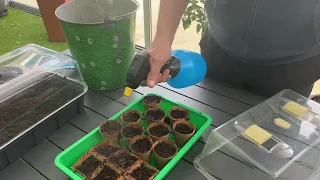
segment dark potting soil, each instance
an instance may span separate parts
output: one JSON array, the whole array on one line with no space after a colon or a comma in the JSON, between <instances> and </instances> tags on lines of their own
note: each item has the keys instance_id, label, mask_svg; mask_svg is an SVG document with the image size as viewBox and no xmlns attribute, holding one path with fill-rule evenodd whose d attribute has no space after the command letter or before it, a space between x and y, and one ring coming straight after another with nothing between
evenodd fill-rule
<instances>
[{"instance_id":1,"label":"dark potting soil","mask_svg":"<svg viewBox=\"0 0 320 180\"><path fill-rule=\"evenodd\" d=\"M312 100L318 103L320 103L320 96L316 96L312 98Z\"/></svg>"},{"instance_id":2,"label":"dark potting soil","mask_svg":"<svg viewBox=\"0 0 320 180\"><path fill-rule=\"evenodd\" d=\"M11 140L13 138L36 123L44 118L54 110L55 110L82 93L82 88L75 84L68 82L59 76L55 75L49 74L29 87L19 93L0 103L0 146Z\"/></svg>"},{"instance_id":3,"label":"dark potting soil","mask_svg":"<svg viewBox=\"0 0 320 180\"><path fill-rule=\"evenodd\" d=\"M177 124L175 128L175 131L182 134L189 134L193 132L193 129L188 126L189 125L183 124Z\"/></svg>"},{"instance_id":4,"label":"dark potting soil","mask_svg":"<svg viewBox=\"0 0 320 180\"><path fill-rule=\"evenodd\" d=\"M139 120L140 116L140 115L135 112L128 112L123 118L125 119L122 119L126 122L135 122Z\"/></svg>"},{"instance_id":5,"label":"dark potting soil","mask_svg":"<svg viewBox=\"0 0 320 180\"><path fill-rule=\"evenodd\" d=\"M159 137L167 135L169 132L167 128L166 128L162 125L158 125L156 126L155 126L149 129L149 133L154 136Z\"/></svg>"},{"instance_id":6,"label":"dark potting soil","mask_svg":"<svg viewBox=\"0 0 320 180\"><path fill-rule=\"evenodd\" d=\"M128 126L129 127L125 127L123 130L123 136L128 138L132 138L139 135L142 135L143 133L142 129L136 127Z\"/></svg>"},{"instance_id":7,"label":"dark potting soil","mask_svg":"<svg viewBox=\"0 0 320 180\"><path fill-rule=\"evenodd\" d=\"M132 150L138 153L144 153L150 150L152 146L151 142L146 139L141 139L137 140L133 145L132 143Z\"/></svg>"},{"instance_id":8,"label":"dark potting soil","mask_svg":"<svg viewBox=\"0 0 320 180\"><path fill-rule=\"evenodd\" d=\"M118 147L117 147L109 145L107 146L98 146L93 150L95 151L102 155L103 156L107 158L108 158L113 154L122 148Z\"/></svg>"},{"instance_id":9,"label":"dark potting soil","mask_svg":"<svg viewBox=\"0 0 320 180\"><path fill-rule=\"evenodd\" d=\"M117 180L117 179L120 175L112 169L110 167L106 166L104 166L104 167L99 173L93 180Z\"/></svg>"},{"instance_id":10,"label":"dark potting soil","mask_svg":"<svg viewBox=\"0 0 320 180\"><path fill-rule=\"evenodd\" d=\"M151 110L147 112L146 115L146 119L153 120L159 120L164 117L165 113L164 115L163 111L159 110Z\"/></svg>"},{"instance_id":11,"label":"dark potting soil","mask_svg":"<svg viewBox=\"0 0 320 180\"><path fill-rule=\"evenodd\" d=\"M132 171L132 173L130 175L137 180L146 180L148 179L156 173L157 172L153 169L149 167L145 166L145 164L144 163L139 166L139 167Z\"/></svg>"},{"instance_id":12,"label":"dark potting soil","mask_svg":"<svg viewBox=\"0 0 320 180\"><path fill-rule=\"evenodd\" d=\"M148 96L146 96L143 100L143 101L145 104L154 105L160 103L160 102L162 98L160 96L150 95Z\"/></svg>"},{"instance_id":13,"label":"dark potting soil","mask_svg":"<svg viewBox=\"0 0 320 180\"><path fill-rule=\"evenodd\" d=\"M176 150L173 146L169 144L164 142L161 142L156 145L154 151L155 149L155 153L161 157L166 158L173 156L175 154Z\"/></svg>"},{"instance_id":14,"label":"dark potting soil","mask_svg":"<svg viewBox=\"0 0 320 180\"><path fill-rule=\"evenodd\" d=\"M106 123L101 126L101 131L106 134L113 134L117 132L121 129L121 125L118 123L114 121L110 120L112 122L110 123Z\"/></svg>"},{"instance_id":15,"label":"dark potting soil","mask_svg":"<svg viewBox=\"0 0 320 180\"><path fill-rule=\"evenodd\" d=\"M94 172L96 168L102 164L102 162L95 158L95 157L91 155L83 161L79 166L75 167L75 169L79 172L80 172L89 177L90 177L93 172Z\"/></svg>"},{"instance_id":16,"label":"dark potting soil","mask_svg":"<svg viewBox=\"0 0 320 180\"><path fill-rule=\"evenodd\" d=\"M137 157L131 155L127 152L122 152L118 154L116 154L110 157L110 162L117 165L124 170L128 169L130 167L136 162L137 162L138 158L135 158Z\"/></svg>"},{"instance_id":17,"label":"dark potting soil","mask_svg":"<svg viewBox=\"0 0 320 180\"><path fill-rule=\"evenodd\" d=\"M187 113L184 111L176 110L172 110L170 115L172 115L170 116L176 119L185 118L187 117Z\"/></svg>"}]
</instances>

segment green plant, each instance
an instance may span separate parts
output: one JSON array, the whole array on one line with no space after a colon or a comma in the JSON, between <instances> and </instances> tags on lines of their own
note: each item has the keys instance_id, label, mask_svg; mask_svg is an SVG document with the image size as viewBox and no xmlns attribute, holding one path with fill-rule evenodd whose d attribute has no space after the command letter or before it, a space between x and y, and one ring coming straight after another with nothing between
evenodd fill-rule
<instances>
[{"instance_id":1,"label":"green plant","mask_svg":"<svg viewBox=\"0 0 320 180\"><path fill-rule=\"evenodd\" d=\"M190 0L190 1L187 8L182 17L183 28L186 29L188 29L192 23L192 22L196 22L196 29L197 33L201 32L201 34L204 34L207 28L207 18L205 12L204 5L206 1L207 0Z\"/></svg>"}]
</instances>

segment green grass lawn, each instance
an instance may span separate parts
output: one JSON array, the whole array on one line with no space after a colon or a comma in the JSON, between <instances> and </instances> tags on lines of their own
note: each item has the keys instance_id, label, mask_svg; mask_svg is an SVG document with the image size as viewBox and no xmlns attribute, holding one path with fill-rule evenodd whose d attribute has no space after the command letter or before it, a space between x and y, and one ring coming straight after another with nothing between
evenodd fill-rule
<instances>
[{"instance_id":1,"label":"green grass lawn","mask_svg":"<svg viewBox=\"0 0 320 180\"><path fill-rule=\"evenodd\" d=\"M23 11L8 7L6 7L9 11L7 16L3 18L0 18L0 56L6 53L30 43L39 45L59 52L68 49L67 43L52 43L50 42L43 22L41 17Z\"/></svg>"}]
</instances>

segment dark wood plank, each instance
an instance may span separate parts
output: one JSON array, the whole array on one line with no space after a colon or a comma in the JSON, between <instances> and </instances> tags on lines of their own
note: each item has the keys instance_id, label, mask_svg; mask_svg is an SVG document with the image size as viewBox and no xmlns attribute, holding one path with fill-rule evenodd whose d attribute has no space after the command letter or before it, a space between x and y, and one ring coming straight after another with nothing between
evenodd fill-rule
<instances>
[{"instance_id":1,"label":"dark wood plank","mask_svg":"<svg viewBox=\"0 0 320 180\"><path fill-rule=\"evenodd\" d=\"M23 159L49 179L56 180L66 180L69 178L55 166L54 161L56 157L61 151L61 149L60 149L53 144L46 140L44 140L39 144L35 146L28 152L22 156Z\"/></svg>"},{"instance_id":2,"label":"dark wood plank","mask_svg":"<svg viewBox=\"0 0 320 180\"><path fill-rule=\"evenodd\" d=\"M106 118L85 107L83 112L75 117L75 118L70 121L70 123L88 133L100 125Z\"/></svg>"},{"instance_id":3,"label":"dark wood plank","mask_svg":"<svg viewBox=\"0 0 320 180\"><path fill-rule=\"evenodd\" d=\"M254 94L242 89L240 89L228 84L214 80L210 78L205 78L203 81L196 85L198 86L208 90L228 97L234 99L238 100L242 102L253 106L263 101L265 98L262 97Z\"/></svg>"},{"instance_id":4,"label":"dark wood plank","mask_svg":"<svg viewBox=\"0 0 320 180\"><path fill-rule=\"evenodd\" d=\"M84 101L85 106L95 111L96 112L100 113L100 114L109 118L111 117L125 107L124 105L109 98L101 94L95 92L91 90L89 90L86 95L85 98L85 103ZM103 103L103 107L102 105Z\"/></svg>"},{"instance_id":5,"label":"dark wood plank","mask_svg":"<svg viewBox=\"0 0 320 180\"><path fill-rule=\"evenodd\" d=\"M48 137L47 139L59 147L63 149L64 150L87 134L85 133L69 123L67 123L60 128Z\"/></svg>"},{"instance_id":6,"label":"dark wood plank","mask_svg":"<svg viewBox=\"0 0 320 180\"><path fill-rule=\"evenodd\" d=\"M184 162L186 161L181 161L176 164L176 165L169 173L165 178L167 180L177 180L181 179L186 180L206 180L206 178L191 164ZM219 180L218 178L217 180Z\"/></svg>"},{"instance_id":7,"label":"dark wood plank","mask_svg":"<svg viewBox=\"0 0 320 180\"><path fill-rule=\"evenodd\" d=\"M22 180L20 179L27 180L45 180L46 178L44 177L36 171L30 166L26 163L21 160L22 159L18 159L11 164L1 171L0 172L0 179L7 180Z\"/></svg>"},{"instance_id":8,"label":"dark wood plank","mask_svg":"<svg viewBox=\"0 0 320 180\"><path fill-rule=\"evenodd\" d=\"M245 104L241 102L227 97L213 92L199 87L197 86L192 86L187 88L179 89L174 89L165 83L162 83L161 86L169 89L175 92L208 105L233 115L237 115L251 108L251 106L247 104Z\"/></svg>"}]
</instances>

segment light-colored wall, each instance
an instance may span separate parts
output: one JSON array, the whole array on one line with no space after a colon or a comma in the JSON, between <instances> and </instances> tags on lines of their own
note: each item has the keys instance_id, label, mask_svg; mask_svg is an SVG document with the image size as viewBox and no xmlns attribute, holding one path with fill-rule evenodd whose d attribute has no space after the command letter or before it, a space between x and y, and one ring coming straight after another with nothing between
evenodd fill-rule
<instances>
[{"instance_id":1,"label":"light-colored wall","mask_svg":"<svg viewBox=\"0 0 320 180\"><path fill-rule=\"evenodd\" d=\"M5 5L8 5L9 4L9 0L5 0Z\"/></svg>"}]
</instances>

